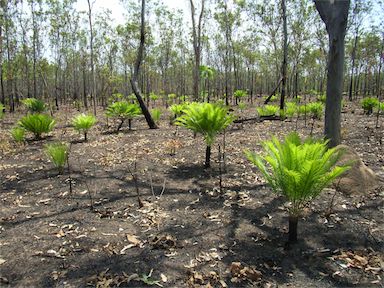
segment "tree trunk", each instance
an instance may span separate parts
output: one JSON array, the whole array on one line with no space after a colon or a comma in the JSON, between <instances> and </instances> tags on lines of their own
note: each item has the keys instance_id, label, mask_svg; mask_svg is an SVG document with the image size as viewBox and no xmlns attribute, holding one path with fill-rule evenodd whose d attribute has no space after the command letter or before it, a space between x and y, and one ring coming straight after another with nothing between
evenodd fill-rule
<instances>
[{"instance_id":1,"label":"tree trunk","mask_svg":"<svg viewBox=\"0 0 384 288\"><path fill-rule=\"evenodd\" d=\"M297 242L297 232L298 220L298 216L289 215L289 236L288 241L291 245L292 244L296 242Z\"/></svg>"},{"instance_id":2,"label":"tree trunk","mask_svg":"<svg viewBox=\"0 0 384 288\"><path fill-rule=\"evenodd\" d=\"M145 118L150 129L156 129L158 128L153 119L144 102L139 89L138 84L138 76L143 56L144 51L145 37L145 0L142 0L141 17L141 26L140 39L140 43L137 56L133 74L131 79L131 83L133 91L138 101L143 114L144 114Z\"/></svg>"},{"instance_id":3,"label":"tree trunk","mask_svg":"<svg viewBox=\"0 0 384 288\"><path fill-rule=\"evenodd\" d=\"M201 51L201 38L202 22L204 14L204 10L205 0L201 0L201 9L198 21L198 26L196 27L195 13L195 9L194 5L193 0L190 0L191 11L192 23L192 33L193 41L194 55L195 65L193 73L193 86L194 100L197 101L199 97L200 74Z\"/></svg>"},{"instance_id":4,"label":"tree trunk","mask_svg":"<svg viewBox=\"0 0 384 288\"><path fill-rule=\"evenodd\" d=\"M92 16L92 8L90 2L90 0L87 0L88 4L88 12L90 31L90 47L91 53L90 57L91 63L92 85L91 89L92 93L93 105L93 112L96 117L96 107L97 103L96 94L96 81L94 69L94 58L93 43L94 37L93 33Z\"/></svg>"},{"instance_id":5,"label":"tree trunk","mask_svg":"<svg viewBox=\"0 0 384 288\"><path fill-rule=\"evenodd\" d=\"M204 166L205 168L209 168L210 166L211 149L211 146L207 145L206 150L205 164Z\"/></svg>"},{"instance_id":6,"label":"tree trunk","mask_svg":"<svg viewBox=\"0 0 384 288\"><path fill-rule=\"evenodd\" d=\"M282 0L281 3L282 8L283 28L283 53L282 74L282 87L280 101L280 110L284 110L285 98L286 91L287 73L287 63L288 51L287 26L286 5L286 0Z\"/></svg>"},{"instance_id":7,"label":"tree trunk","mask_svg":"<svg viewBox=\"0 0 384 288\"><path fill-rule=\"evenodd\" d=\"M329 38L329 46L327 70L327 85L325 115L325 124L324 135L330 140L329 145L331 147L337 146L341 141L341 106L343 83L344 54L345 38L350 0L343 1L325 0L315 0L316 9L317 9L326 26Z\"/></svg>"}]
</instances>

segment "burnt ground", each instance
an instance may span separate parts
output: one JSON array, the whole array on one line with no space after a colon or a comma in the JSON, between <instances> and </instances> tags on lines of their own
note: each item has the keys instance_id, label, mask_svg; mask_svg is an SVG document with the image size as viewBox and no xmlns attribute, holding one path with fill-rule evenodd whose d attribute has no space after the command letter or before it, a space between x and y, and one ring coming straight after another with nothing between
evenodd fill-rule
<instances>
[{"instance_id":1,"label":"burnt ground","mask_svg":"<svg viewBox=\"0 0 384 288\"><path fill-rule=\"evenodd\" d=\"M111 119L108 123L100 110L98 126L93 128L86 143L79 141L81 137L68 125L70 116L79 113L73 109L67 108L56 113L57 126L50 136L40 141L29 140L25 145L14 144L7 132L23 114L7 115L1 122L0 163L0 287L72 287L96 286L101 287L146 287L150 286L181 287L383 287L384 256L383 183L375 190L357 195L344 195L331 188L326 190L305 212L299 223L299 242L289 249L285 246L288 226L286 203L282 197L273 193L265 184L259 173L244 157L243 149L260 150L260 142L274 135L281 136L294 129L307 137L311 130L311 120L275 121L237 123L228 128L225 135L226 169L222 173L222 191L219 186L220 166L217 160L218 144L223 148L223 137L219 136L213 150L211 169L203 169L205 146L201 137L194 138L190 131L169 125L167 112L162 117L159 130L148 130L143 118L134 119L131 132L125 125L119 134L113 133ZM352 146L359 154L366 165L380 175L384 174L383 132L383 115L380 119L381 128L375 129L375 117L364 115L355 104L348 104L342 116L343 143ZM58 140L71 142L70 170L59 176L43 152L44 144ZM137 175L137 184L144 207L139 207L133 175ZM314 135L322 135L323 121L315 121ZM254 108L250 107L241 116L254 117ZM175 147L175 155L170 154Z\"/></svg>"}]
</instances>

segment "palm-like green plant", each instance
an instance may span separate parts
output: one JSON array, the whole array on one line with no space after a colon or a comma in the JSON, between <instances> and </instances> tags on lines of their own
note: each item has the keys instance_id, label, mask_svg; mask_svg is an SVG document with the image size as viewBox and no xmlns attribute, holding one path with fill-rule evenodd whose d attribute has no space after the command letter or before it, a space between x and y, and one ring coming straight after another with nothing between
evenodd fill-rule
<instances>
[{"instance_id":1,"label":"palm-like green plant","mask_svg":"<svg viewBox=\"0 0 384 288\"><path fill-rule=\"evenodd\" d=\"M117 128L117 132L119 132L125 121L128 120L129 125L129 129L131 129L131 122L134 117L136 117L141 114L141 110L139 105L135 104L132 104L125 101L121 101L113 103L107 107L106 115L112 118L116 118L120 120L120 122Z\"/></svg>"},{"instance_id":2,"label":"palm-like green plant","mask_svg":"<svg viewBox=\"0 0 384 288\"><path fill-rule=\"evenodd\" d=\"M267 105L260 107L256 108L257 111L259 116L262 117L270 116L274 116L278 113L279 109L279 106L275 105Z\"/></svg>"},{"instance_id":3,"label":"palm-like green plant","mask_svg":"<svg viewBox=\"0 0 384 288\"><path fill-rule=\"evenodd\" d=\"M321 119L322 115L323 115L324 105L323 103L319 102L312 102L307 105L307 107L308 109L313 120L314 119Z\"/></svg>"},{"instance_id":4,"label":"palm-like green plant","mask_svg":"<svg viewBox=\"0 0 384 288\"><path fill-rule=\"evenodd\" d=\"M161 116L162 112L160 109L154 108L156 109L152 109L150 112L150 113L152 117L152 118L157 125L159 121Z\"/></svg>"},{"instance_id":5,"label":"palm-like green plant","mask_svg":"<svg viewBox=\"0 0 384 288\"><path fill-rule=\"evenodd\" d=\"M24 142L25 140L25 129L20 127L15 126L17 127L12 128L10 132L12 137L13 138L15 142Z\"/></svg>"},{"instance_id":6,"label":"palm-like green plant","mask_svg":"<svg viewBox=\"0 0 384 288\"><path fill-rule=\"evenodd\" d=\"M46 109L46 104L42 101L35 98L27 98L21 101L24 105L25 105L29 112L34 113L40 113L45 111Z\"/></svg>"},{"instance_id":7,"label":"palm-like green plant","mask_svg":"<svg viewBox=\"0 0 384 288\"><path fill-rule=\"evenodd\" d=\"M274 136L270 141L263 142L263 147L266 152L266 156L260 156L253 152L245 151L246 156L261 172L275 193L283 194L291 204L289 211L289 242L295 242L297 239L297 223L303 209L309 202L320 194L322 190L343 173L350 168L346 165L342 166L335 166L343 152L337 148L328 149L327 145L328 141L316 141L309 139L302 142L297 133L292 133L287 136L283 142L279 142Z\"/></svg>"},{"instance_id":8,"label":"palm-like green plant","mask_svg":"<svg viewBox=\"0 0 384 288\"><path fill-rule=\"evenodd\" d=\"M364 111L368 115L373 113L373 108L378 106L379 105L379 101L378 98L372 97L366 97L361 100L361 104Z\"/></svg>"},{"instance_id":9,"label":"palm-like green plant","mask_svg":"<svg viewBox=\"0 0 384 288\"><path fill-rule=\"evenodd\" d=\"M54 143L50 144L45 145L45 151L47 155L53 163L58 170L60 175L63 172L65 164L67 163L69 149L67 144L62 143Z\"/></svg>"},{"instance_id":10,"label":"palm-like green plant","mask_svg":"<svg viewBox=\"0 0 384 288\"><path fill-rule=\"evenodd\" d=\"M236 104L238 104L239 99L241 99L247 96L247 92L244 90L236 90L233 95L235 98Z\"/></svg>"},{"instance_id":11,"label":"palm-like green plant","mask_svg":"<svg viewBox=\"0 0 384 288\"><path fill-rule=\"evenodd\" d=\"M185 113L176 119L176 125L182 126L187 128L191 130L196 133L201 133L205 140L207 146L206 149L206 153L205 166L206 168L210 167L211 145L213 144L217 134L224 130L227 126L231 124L234 119L232 115L228 113L227 109L211 103L191 103L182 111Z\"/></svg>"},{"instance_id":12,"label":"palm-like green plant","mask_svg":"<svg viewBox=\"0 0 384 288\"><path fill-rule=\"evenodd\" d=\"M4 113L5 107L1 102L0 104L0 120L4 117Z\"/></svg>"},{"instance_id":13,"label":"palm-like green plant","mask_svg":"<svg viewBox=\"0 0 384 288\"><path fill-rule=\"evenodd\" d=\"M174 104L169 107L169 109L172 113L174 118L176 118L182 115L183 114L183 110L188 106L188 103L184 103L180 104Z\"/></svg>"},{"instance_id":14,"label":"palm-like green plant","mask_svg":"<svg viewBox=\"0 0 384 288\"><path fill-rule=\"evenodd\" d=\"M294 116L297 110L297 104L294 102L287 102L285 108L284 112L284 116L290 119L292 119Z\"/></svg>"},{"instance_id":15,"label":"palm-like green plant","mask_svg":"<svg viewBox=\"0 0 384 288\"><path fill-rule=\"evenodd\" d=\"M30 114L23 117L19 120L19 126L30 132L32 132L37 140L41 139L41 135L44 133L48 133L53 130L55 124L55 120L50 116L45 114Z\"/></svg>"},{"instance_id":16,"label":"palm-like green plant","mask_svg":"<svg viewBox=\"0 0 384 288\"><path fill-rule=\"evenodd\" d=\"M89 130L93 127L97 120L95 116L91 115L82 114L75 116L72 120L72 124L75 130L84 134L84 141L87 141L87 135Z\"/></svg>"}]
</instances>

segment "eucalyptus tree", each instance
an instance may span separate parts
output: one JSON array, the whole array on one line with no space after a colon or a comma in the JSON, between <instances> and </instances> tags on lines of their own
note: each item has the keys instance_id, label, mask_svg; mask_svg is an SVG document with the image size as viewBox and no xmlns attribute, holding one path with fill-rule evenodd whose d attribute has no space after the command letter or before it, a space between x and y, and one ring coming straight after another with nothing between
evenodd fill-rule
<instances>
[{"instance_id":1,"label":"eucalyptus tree","mask_svg":"<svg viewBox=\"0 0 384 288\"><path fill-rule=\"evenodd\" d=\"M156 129L158 128L151 115L148 109L143 100L141 92L138 85L138 76L140 71L140 67L143 59L145 40L145 0L141 0L141 9L140 38L140 42L137 53L137 56L131 80L132 89L137 99L143 114L144 114L145 118L150 129Z\"/></svg>"},{"instance_id":2,"label":"eucalyptus tree","mask_svg":"<svg viewBox=\"0 0 384 288\"><path fill-rule=\"evenodd\" d=\"M216 7L214 17L219 27L219 32L224 35L224 43L223 47L225 52L224 61L225 92L226 105L229 105L229 97L233 89L230 89L232 85L230 77L231 70L233 66L233 70L235 78L235 84L236 86L238 75L238 71L236 65L236 59L234 41L234 33L240 25L240 16L241 8L244 2L240 1L235 1L234 6L229 6L229 1L225 0L216 0ZM232 88L236 89L239 87L232 87Z\"/></svg>"},{"instance_id":3,"label":"eucalyptus tree","mask_svg":"<svg viewBox=\"0 0 384 288\"><path fill-rule=\"evenodd\" d=\"M341 141L341 104L343 83L344 57L345 36L346 32L348 16L348 12L350 4L350 0L341 1L327 0L315 0L316 8L325 24L329 39L329 45L327 71L327 86L325 116L325 123L324 134L329 140L329 146L332 147L337 146Z\"/></svg>"},{"instance_id":4,"label":"eucalyptus tree","mask_svg":"<svg viewBox=\"0 0 384 288\"><path fill-rule=\"evenodd\" d=\"M263 1L255 0L249 0L247 3L247 11L252 22L256 24L252 29L254 33L259 34L264 41L260 44L265 48L264 59L270 66L273 62L274 70L274 75L275 83L279 83L281 80L281 62L282 56L280 47L282 47L280 33L282 21L279 10L278 1L261 0Z\"/></svg>"},{"instance_id":5,"label":"eucalyptus tree","mask_svg":"<svg viewBox=\"0 0 384 288\"><path fill-rule=\"evenodd\" d=\"M181 28L182 23L181 18L175 11L172 11L163 5L159 5L155 10L156 20L158 31L159 42L156 46L157 54L157 61L161 72L163 89L165 96L172 92L170 88L170 78L169 71L172 60L175 55L176 30Z\"/></svg>"},{"instance_id":6,"label":"eucalyptus tree","mask_svg":"<svg viewBox=\"0 0 384 288\"><path fill-rule=\"evenodd\" d=\"M319 60L320 55L316 53L314 55L312 52L317 50L317 43L313 40L317 38L311 30L315 23L315 10L312 4L305 0L291 1L288 7L289 15L288 13L289 34L290 38L289 55L291 66L290 89L289 89L296 98L299 92L299 84L300 77L306 69L311 69L313 65L317 66L316 61L312 61L311 65L305 65L304 58L313 55L312 59L306 59L310 60L314 59ZM309 75L316 75L319 68L321 72L321 67L317 67L317 69L312 69Z\"/></svg>"},{"instance_id":7,"label":"eucalyptus tree","mask_svg":"<svg viewBox=\"0 0 384 288\"><path fill-rule=\"evenodd\" d=\"M88 6L88 12L90 39L90 57L91 73L92 77L91 86L93 105L93 112L96 117L96 107L97 103L96 88L96 77L94 63L94 34L92 18L93 18L92 9L94 2L91 4L90 0L87 0Z\"/></svg>"},{"instance_id":8,"label":"eucalyptus tree","mask_svg":"<svg viewBox=\"0 0 384 288\"><path fill-rule=\"evenodd\" d=\"M198 17L196 18L197 7L196 6L194 0L189 0L190 4L192 24L192 33L194 56L193 91L194 97L196 101L199 96L200 73L199 72L201 62L202 46L202 40L204 20L206 19L206 10L205 6L206 4L206 0L199 0L200 8L198 11Z\"/></svg>"},{"instance_id":9,"label":"eucalyptus tree","mask_svg":"<svg viewBox=\"0 0 384 288\"><path fill-rule=\"evenodd\" d=\"M40 97L38 90L38 85L37 78L38 80L37 72L38 74L37 68L38 62L41 57L41 52L43 48L43 43L42 39L41 34L43 30L43 23L45 20L45 15L43 5L43 0L27 0L30 8L32 21L32 38L33 60L33 97Z\"/></svg>"},{"instance_id":10,"label":"eucalyptus tree","mask_svg":"<svg viewBox=\"0 0 384 288\"><path fill-rule=\"evenodd\" d=\"M349 29L351 31L353 40L353 44L350 57L350 69L349 92L349 100L352 101L353 99L353 92L354 88L356 94L356 86L353 82L357 83L354 79L356 72L356 64L355 66L357 48L361 34L364 30L363 25L364 18L366 18L372 8L372 2L369 0L353 0L353 5L351 5L352 10L351 13Z\"/></svg>"}]
</instances>

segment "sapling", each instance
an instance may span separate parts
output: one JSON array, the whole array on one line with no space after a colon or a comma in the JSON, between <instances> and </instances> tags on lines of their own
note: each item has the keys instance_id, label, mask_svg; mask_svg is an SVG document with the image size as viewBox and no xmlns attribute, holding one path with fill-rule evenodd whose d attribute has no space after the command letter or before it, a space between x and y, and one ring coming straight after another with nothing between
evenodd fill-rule
<instances>
[{"instance_id":1,"label":"sapling","mask_svg":"<svg viewBox=\"0 0 384 288\"><path fill-rule=\"evenodd\" d=\"M44 102L35 98L27 98L21 101L26 107L29 112L34 113L40 113L45 111L47 107L47 106Z\"/></svg>"},{"instance_id":2,"label":"sapling","mask_svg":"<svg viewBox=\"0 0 384 288\"><path fill-rule=\"evenodd\" d=\"M54 143L50 144L45 145L45 151L47 155L53 163L58 170L60 175L61 174L62 174L64 170L64 167L68 159L68 150L69 152L68 145L67 145L63 143Z\"/></svg>"},{"instance_id":3,"label":"sapling","mask_svg":"<svg viewBox=\"0 0 384 288\"><path fill-rule=\"evenodd\" d=\"M210 103L190 103L184 111L184 114L176 119L176 124L187 128L191 130L196 133L199 133L203 135L206 142L206 147L205 168L211 167L210 166L211 146L214 142L217 135L221 132L229 125L233 122L234 118L230 113L229 115L226 108Z\"/></svg>"},{"instance_id":4,"label":"sapling","mask_svg":"<svg viewBox=\"0 0 384 288\"><path fill-rule=\"evenodd\" d=\"M29 114L29 115L22 117L18 123L20 127L21 127L28 131L33 133L35 137L36 140L41 139L41 135L44 133L48 133L53 130L54 124L55 126L55 121L51 116L44 114Z\"/></svg>"},{"instance_id":5,"label":"sapling","mask_svg":"<svg viewBox=\"0 0 384 288\"><path fill-rule=\"evenodd\" d=\"M328 149L328 141L324 140L316 141L309 139L302 141L296 132L294 132L285 137L284 141L280 142L275 136L270 140L263 143L263 147L266 153L263 157L253 152L245 151L246 156L260 171L274 192L281 194L290 202L289 213L289 243L293 243L297 241L297 229L298 221L304 208L315 198L331 183L340 175L350 168L348 165L336 165L342 154L342 150L335 148Z\"/></svg>"},{"instance_id":6,"label":"sapling","mask_svg":"<svg viewBox=\"0 0 384 288\"><path fill-rule=\"evenodd\" d=\"M373 112L374 107L376 107L379 105L379 101L378 98L372 97L366 97L361 100L361 105L365 113L368 115L372 114Z\"/></svg>"},{"instance_id":7,"label":"sapling","mask_svg":"<svg viewBox=\"0 0 384 288\"><path fill-rule=\"evenodd\" d=\"M75 116L72 120L72 124L75 130L84 134L84 141L87 141L87 135L89 130L93 127L97 120L95 116L91 115L82 114Z\"/></svg>"},{"instance_id":8,"label":"sapling","mask_svg":"<svg viewBox=\"0 0 384 288\"><path fill-rule=\"evenodd\" d=\"M25 129L20 127L13 127L10 132L14 141L18 143L24 142L25 140Z\"/></svg>"},{"instance_id":9,"label":"sapling","mask_svg":"<svg viewBox=\"0 0 384 288\"><path fill-rule=\"evenodd\" d=\"M4 114L5 107L1 102L0 105L0 120L3 118L5 113Z\"/></svg>"},{"instance_id":10,"label":"sapling","mask_svg":"<svg viewBox=\"0 0 384 288\"><path fill-rule=\"evenodd\" d=\"M256 108L257 112L260 117L275 116L279 110L279 106L275 105L267 105L260 107Z\"/></svg>"},{"instance_id":11,"label":"sapling","mask_svg":"<svg viewBox=\"0 0 384 288\"><path fill-rule=\"evenodd\" d=\"M156 124L158 124L162 113L163 112L159 109L155 108L150 111L150 112L153 119Z\"/></svg>"},{"instance_id":12,"label":"sapling","mask_svg":"<svg viewBox=\"0 0 384 288\"><path fill-rule=\"evenodd\" d=\"M135 104L132 104L125 101L119 101L121 102L117 102L113 103L107 107L106 115L109 117L116 118L120 120L120 122L117 128L117 132L119 132L125 121L128 120L128 124L130 131L131 129L131 120L141 114L141 110L139 105Z\"/></svg>"}]
</instances>

